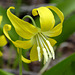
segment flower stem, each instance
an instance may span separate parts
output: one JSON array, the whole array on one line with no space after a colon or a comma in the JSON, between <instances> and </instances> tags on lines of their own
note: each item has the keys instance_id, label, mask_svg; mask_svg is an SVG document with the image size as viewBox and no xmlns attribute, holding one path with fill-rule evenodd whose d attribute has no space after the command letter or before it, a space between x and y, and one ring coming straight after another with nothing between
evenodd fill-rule
<instances>
[{"instance_id":1,"label":"flower stem","mask_svg":"<svg viewBox=\"0 0 75 75\"><path fill-rule=\"evenodd\" d=\"M36 26L36 24L34 20L31 16L27 15L23 17L23 20L27 19L25 18L30 18L34 26Z\"/></svg>"},{"instance_id":2,"label":"flower stem","mask_svg":"<svg viewBox=\"0 0 75 75\"><path fill-rule=\"evenodd\" d=\"M22 61L21 57L22 53L22 48L17 48L18 51L19 49L19 75L22 75ZM23 40L21 39L23 38L19 37L20 40Z\"/></svg>"},{"instance_id":3,"label":"flower stem","mask_svg":"<svg viewBox=\"0 0 75 75\"><path fill-rule=\"evenodd\" d=\"M21 61L22 50L23 49L19 48L19 75L22 75L22 59ZM17 47L17 49L18 49L18 48Z\"/></svg>"}]
</instances>

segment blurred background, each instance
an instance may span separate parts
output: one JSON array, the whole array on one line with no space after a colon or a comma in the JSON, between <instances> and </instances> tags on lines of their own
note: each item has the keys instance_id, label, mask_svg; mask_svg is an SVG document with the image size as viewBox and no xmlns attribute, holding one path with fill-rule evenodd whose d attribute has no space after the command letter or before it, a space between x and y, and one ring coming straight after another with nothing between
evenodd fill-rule
<instances>
[{"instance_id":1,"label":"blurred background","mask_svg":"<svg viewBox=\"0 0 75 75\"><path fill-rule=\"evenodd\" d=\"M5 23L6 24L10 24L12 25L7 16L6 12L7 8L11 7L9 6L14 6L16 9L12 11L15 15L22 19L23 17L23 16L27 15L31 15L35 20L36 23L39 27L39 24L38 17L33 17L32 14L32 9L37 7L44 6L55 6L57 7L63 12L64 16L65 20L64 18L63 29L62 34L56 37L52 37L57 41L57 43L54 47L55 52L56 56L56 59L51 61L51 62L47 69L49 71L44 72L43 75L50 75L48 74L54 75L58 75L59 72L59 75L75 75L74 68L75 70L75 53L74 55L75 49L75 0L0 0L0 16L1 14L3 16L3 20L1 24L0 33L1 36L3 33L3 29L2 29ZM2 47L0 47L0 51L4 52L3 53L3 55L4 56L0 57L0 75L19 75L19 67L18 63L19 63L18 59L18 55L16 49L12 43L7 39L8 43L6 46ZM29 64L23 63L23 75L37 75L37 74L41 69L43 66L43 62L41 62L35 61L37 62L33 62ZM19 39L19 37L15 31L13 25L12 28L10 32L9 33L11 37L14 41L18 39ZM23 52L22 51L23 56L29 59L30 50L22 50ZM55 16L56 23L57 25L60 21L60 20L57 15L53 12ZM27 19L25 20L31 23L31 20L29 19ZM10 74L11 72L13 74ZM57 68L57 72L56 70ZM61 69L61 73L60 71ZM9 71L10 73L8 73ZM69 56L71 57L68 57ZM65 59L66 58L68 59Z\"/></svg>"}]
</instances>

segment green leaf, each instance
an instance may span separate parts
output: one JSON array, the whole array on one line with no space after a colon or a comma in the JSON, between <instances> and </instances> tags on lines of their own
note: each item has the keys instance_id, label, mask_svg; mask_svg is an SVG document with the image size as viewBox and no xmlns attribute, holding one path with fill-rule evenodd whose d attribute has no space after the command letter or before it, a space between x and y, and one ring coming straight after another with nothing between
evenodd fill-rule
<instances>
[{"instance_id":1,"label":"green leaf","mask_svg":"<svg viewBox=\"0 0 75 75\"><path fill-rule=\"evenodd\" d=\"M44 73L43 75L75 75L75 53L73 54L62 61L53 67L49 70Z\"/></svg>"},{"instance_id":2,"label":"green leaf","mask_svg":"<svg viewBox=\"0 0 75 75\"><path fill-rule=\"evenodd\" d=\"M14 75L14 74L4 71L5 70L0 69L0 75Z\"/></svg>"}]
</instances>

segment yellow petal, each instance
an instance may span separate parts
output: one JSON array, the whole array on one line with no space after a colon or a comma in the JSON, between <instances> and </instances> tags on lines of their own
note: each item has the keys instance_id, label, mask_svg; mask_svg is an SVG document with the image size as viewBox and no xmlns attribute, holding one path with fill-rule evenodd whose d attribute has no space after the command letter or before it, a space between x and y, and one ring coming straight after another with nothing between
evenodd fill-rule
<instances>
[{"instance_id":1,"label":"yellow petal","mask_svg":"<svg viewBox=\"0 0 75 75\"><path fill-rule=\"evenodd\" d=\"M27 59L21 55L21 58L23 62L27 63L31 63L31 60ZM18 54L19 52L19 48L17 48Z\"/></svg>"},{"instance_id":2,"label":"yellow petal","mask_svg":"<svg viewBox=\"0 0 75 75\"><path fill-rule=\"evenodd\" d=\"M33 9L32 12L33 16L35 16L39 14L40 18L40 23L42 32L43 31L47 31L53 28L55 23L55 20L52 12L46 7L39 7L41 8Z\"/></svg>"},{"instance_id":3,"label":"yellow petal","mask_svg":"<svg viewBox=\"0 0 75 75\"><path fill-rule=\"evenodd\" d=\"M64 17L63 13L56 7L52 6L47 6L47 8L49 8L53 10L54 12L55 10L55 12L59 17L61 21L61 23L63 23Z\"/></svg>"},{"instance_id":4,"label":"yellow petal","mask_svg":"<svg viewBox=\"0 0 75 75\"><path fill-rule=\"evenodd\" d=\"M3 46L7 44L7 41L4 35L3 35L1 36L0 37L0 47Z\"/></svg>"},{"instance_id":5,"label":"yellow petal","mask_svg":"<svg viewBox=\"0 0 75 75\"><path fill-rule=\"evenodd\" d=\"M33 46L32 45L32 43L33 45L32 40L24 41L19 40L15 41L12 40L9 35L8 32L9 31L11 30L11 25L6 24L5 26L4 24L3 31L6 36L15 46L20 48L27 49Z\"/></svg>"},{"instance_id":6,"label":"yellow petal","mask_svg":"<svg viewBox=\"0 0 75 75\"><path fill-rule=\"evenodd\" d=\"M62 26L64 18L64 16L62 12L57 8L53 6L46 6L49 8L56 12L56 13L59 17L61 21L62 22L57 25L52 29L46 32L44 32L44 34L50 37L54 37L60 35L62 31Z\"/></svg>"},{"instance_id":7,"label":"yellow petal","mask_svg":"<svg viewBox=\"0 0 75 75\"><path fill-rule=\"evenodd\" d=\"M62 23L59 24L52 29L52 30L44 32L42 32L43 34L49 36L50 37L54 37L60 35L62 31Z\"/></svg>"},{"instance_id":8,"label":"yellow petal","mask_svg":"<svg viewBox=\"0 0 75 75\"><path fill-rule=\"evenodd\" d=\"M2 16L0 16L0 26L2 21Z\"/></svg>"},{"instance_id":9,"label":"yellow petal","mask_svg":"<svg viewBox=\"0 0 75 75\"><path fill-rule=\"evenodd\" d=\"M3 54L0 50L0 58Z\"/></svg>"},{"instance_id":10,"label":"yellow petal","mask_svg":"<svg viewBox=\"0 0 75 75\"><path fill-rule=\"evenodd\" d=\"M16 9L14 7L10 7L9 9L8 7L7 14L7 15L9 19L14 27L17 33L17 34L26 39L29 39L35 35L38 31L38 29L36 27L29 23L18 18L18 17L11 13L10 9Z\"/></svg>"},{"instance_id":11,"label":"yellow petal","mask_svg":"<svg viewBox=\"0 0 75 75\"><path fill-rule=\"evenodd\" d=\"M30 52L30 57L31 61L37 61L38 59L38 57L37 46L38 45L34 44Z\"/></svg>"},{"instance_id":12,"label":"yellow petal","mask_svg":"<svg viewBox=\"0 0 75 75\"><path fill-rule=\"evenodd\" d=\"M48 39L52 46L53 46L58 42L56 40L49 38Z\"/></svg>"}]
</instances>

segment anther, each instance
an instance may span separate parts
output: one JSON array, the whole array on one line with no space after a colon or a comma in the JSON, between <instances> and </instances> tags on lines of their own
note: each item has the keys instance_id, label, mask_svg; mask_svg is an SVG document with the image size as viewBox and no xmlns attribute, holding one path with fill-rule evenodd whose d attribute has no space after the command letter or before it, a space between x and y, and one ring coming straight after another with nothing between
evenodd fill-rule
<instances>
[{"instance_id":1,"label":"anther","mask_svg":"<svg viewBox=\"0 0 75 75\"><path fill-rule=\"evenodd\" d=\"M44 55L44 59L47 63L48 59L48 56L45 48L43 48ZM45 64L45 63L44 62L44 64Z\"/></svg>"},{"instance_id":2,"label":"anther","mask_svg":"<svg viewBox=\"0 0 75 75\"><path fill-rule=\"evenodd\" d=\"M41 61L41 57L40 48L37 36L36 37L38 47L37 45L37 47L38 57L39 61Z\"/></svg>"},{"instance_id":3,"label":"anther","mask_svg":"<svg viewBox=\"0 0 75 75\"><path fill-rule=\"evenodd\" d=\"M47 43L50 49L53 56L53 59L55 59L55 56L53 48L48 40L46 40Z\"/></svg>"},{"instance_id":4,"label":"anther","mask_svg":"<svg viewBox=\"0 0 75 75\"><path fill-rule=\"evenodd\" d=\"M41 60L40 49L40 48L41 47L37 46L38 56L40 62Z\"/></svg>"}]
</instances>

